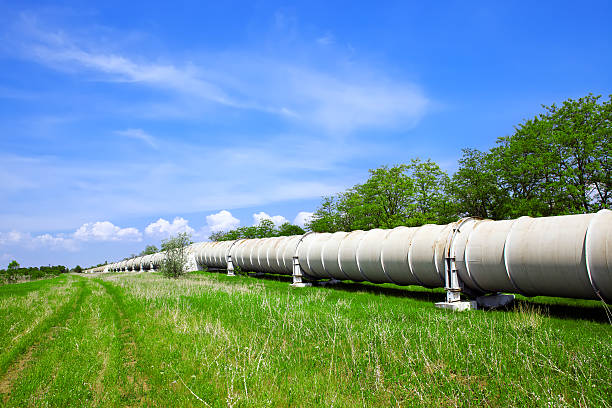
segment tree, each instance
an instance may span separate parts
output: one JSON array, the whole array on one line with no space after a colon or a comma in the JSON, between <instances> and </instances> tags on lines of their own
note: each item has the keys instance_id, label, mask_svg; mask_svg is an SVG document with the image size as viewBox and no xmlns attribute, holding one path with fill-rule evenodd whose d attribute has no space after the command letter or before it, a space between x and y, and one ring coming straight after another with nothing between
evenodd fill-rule
<instances>
[{"instance_id":1,"label":"tree","mask_svg":"<svg viewBox=\"0 0 612 408\"><path fill-rule=\"evenodd\" d=\"M82 273L82 268L78 265L74 267L73 272L78 273Z\"/></svg>"},{"instance_id":2,"label":"tree","mask_svg":"<svg viewBox=\"0 0 612 408\"><path fill-rule=\"evenodd\" d=\"M570 198L566 212L590 212L610 207L612 197L610 190L612 181L612 94L609 101L599 104L598 100L602 97L590 95L576 100L568 99L559 107L555 106L545 107L548 112L544 115L540 115L541 119L549 121L552 142L555 148L558 161L559 183L568 186L567 192Z\"/></svg>"},{"instance_id":3,"label":"tree","mask_svg":"<svg viewBox=\"0 0 612 408\"><path fill-rule=\"evenodd\" d=\"M384 166L370 171L370 176L365 183L356 185L344 192L331 197L325 197L321 205L314 213L308 226L312 231L320 232L350 231L359 229L368 230L374 228L392 228L399 225L403 225L414 209L414 182L407 173L408 165L398 165L392 167Z\"/></svg>"},{"instance_id":4,"label":"tree","mask_svg":"<svg viewBox=\"0 0 612 408\"><path fill-rule=\"evenodd\" d=\"M303 229L296 225L291 224L287 222L278 227L269 219L262 219L259 224L252 226L240 227L226 232L220 231L212 233L208 238L212 241L220 241L235 240L245 238L261 238L294 235L300 235L306 233Z\"/></svg>"},{"instance_id":5,"label":"tree","mask_svg":"<svg viewBox=\"0 0 612 408\"><path fill-rule=\"evenodd\" d=\"M492 154L475 149L463 149L463 155L459 161L459 168L452 178L450 189L455 205L455 212L460 216L474 216L484 218L500 219L505 217L507 210L508 195L499 187L499 181L492 163L493 159Z\"/></svg>"},{"instance_id":6,"label":"tree","mask_svg":"<svg viewBox=\"0 0 612 408\"><path fill-rule=\"evenodd\" d=\"M603 208L609 208L612 203L611 189L612 167L612 95L609 101L599 104L600 96L589 95L577 100L568 99L559 107L555 105L543 106L545 112L517 126L513 135L499 138L496 147L491 150L493 168L498 177L499 187L507 193L509 198L505 217L517 217L522 215L545 216L590 212Z\"/></svg>"},{"instance_id":7,"label":"tree","mask_svg":"<svg viewBox=\"0 0 612 408\"><path fill-rule=\"evenodd\" d=\"M322 198L322 202L313 214L312 219L308 222L307 227L314 232L334 232L339 231L338 224L337 196L328 196Z\"/></svg>"},{"instance_id":8,"label":"tree","mask_svg":"<svg viewBox=\"0 0 612 408\"><path fill-rule=\"evenodd\" d=\"M353 193L346 196L348 207L347 212L352 215L351 224L346 226L351 230L360 229L368 230L374 228L391 228L405 224L406 220L412 216L415 210L415 202L414 198L415 188L415 183L408 173L409 166L402 164L391 167L384 166L370 171L370 176L364 184L356 185L353 189Z\"/></svg>"},{"instance_id":9,"label":"tree","mask_svg":"<svg viewBox=\"0 0 612 408\"><path fill-rule=\"evenodd\" d=\"M223 241L227 239L224 239L226 235L226 232L224 231L218 231L211 233L211 235L209 237L210 241L216 242L219 241Z\"/></svg>"},{"instance_id":10,"label":"tree","mask_svg":"<svg viewBox=\"0 0 612 408\"><path fill-rule=\"evenodd\" d=\"M140 256L155 254L155 253L159 252L159 249L154 245L147 245L145 248L139 255Z\"/></svg>"},{"instance_id":11,"label":"tree","mask_svg":"<svg viewBox=\"0 0 612 408\"><path fill-rule=\"evenodd\" d=\"M451 184L451 180L447 173L441 169L439 165L430 159L423 161L417 158L412 160L408 168L413 184L415 206L408 225L417 226L429 223L447 223L452 221L455 217L454 210L450 194Z\"/></svg>"},{"instance_id":12,"label":"tree","mask_svg":"<svg viewBox=\"0 0 612 408\"><path fill-rule=\"evenodd\" d=\"M359 229L366 230L377 228L392 228L403 225L416 226L426 223L444 223L454 219L455 213L449 192L451 181L448 175L432 160L423 161L415 159L409 164L401 164L390 167L384 166L371 170L369 178L365 183L356 185L344 192L331 197L325 197L320 207L315 211L312 219L308 226L312 231L319 232L350 231Z\"/></svg>"},{"instance_id":13,"label":"tree","mask_svg":"<svg viewBox=\"0 0 612 408\"><path fill-rule=\"evenodd\" d=\"M13 260L8 264L7 269L7 278L9 281L13 281L17 280L20 274L20 267L19 263L15 260Z\"/></svg>"},{"instance_id":14,"label":"tree","mask_svg":"<svg viewBox=\"0 0 612 408\"><path fill-rule=\"evenodd\" d=\"M161 271L164 276L168 277L177 278L186 273L187 259L187 246L192 243L190 234L186 233L179 233L178 235L163 241L162 242L161 248L164 253L164 258L161 264Z\"/></svg>"},{"instance_id":15,"label":"tree","mask_svg":"<svg viewBox=\"0 0 612 408\"><path fill-rule=\"evenodd\" d=\"M278 236L283 236L302 235L305 233L304 229L297 225L292 224L288 222L285 222L287 223L283 223L279 228L278 226L277 232Z\"/></svg>"}]
</instances>

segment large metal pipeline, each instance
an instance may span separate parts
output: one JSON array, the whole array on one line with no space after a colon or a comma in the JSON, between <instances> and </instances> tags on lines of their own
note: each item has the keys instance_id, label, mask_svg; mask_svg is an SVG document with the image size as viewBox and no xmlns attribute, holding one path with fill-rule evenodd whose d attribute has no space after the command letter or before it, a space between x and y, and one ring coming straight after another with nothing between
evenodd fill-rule
<instances>
[{"instance_id":1,"label":"large metal pipeline","mask_svg":"<svg viewBox=\"0 0 612 408\"><path fill-rule=\"evenodd\" d=\"M328 233L312 233L296 236L199 243L190 246L189 252L199 267L228 268L228 261L246 271L295 275L296 260L304 276L313 280L328 279L362 281L403 285L418 285L431 288L448 286L448 272L456 273L463 292L478 294L502 292L523 294L527 296L545 295L584 299L602 299L611 304L612 299L612 210L602 210L598 213L537 218L523 217L518 219L497 221L468 218L446 225L424 225L420 227L399 227L392 229ZM137 269L136 263L130 260L109 265L111 270ZM164 255L158 253L151 257L150 266L157 269Z\"/></svg>"}]
</instances>

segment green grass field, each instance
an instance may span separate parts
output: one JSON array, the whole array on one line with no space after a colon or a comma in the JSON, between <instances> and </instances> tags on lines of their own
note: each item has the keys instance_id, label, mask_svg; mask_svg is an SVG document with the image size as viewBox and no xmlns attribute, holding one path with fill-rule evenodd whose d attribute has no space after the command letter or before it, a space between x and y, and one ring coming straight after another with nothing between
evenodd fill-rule
<instances>
[{"instance_id":1,"label":"green grass field","mask_svg":"<svg viewBox=\"0 0 612 408\"><path fill-rule=\"evenodd\" d=\"M433 308L445 296L441 290L349 283L328 287L290 288L285 278L230 277L201 271L173 281L156 274L109 274L86 277L72 275L0 287L0 406L178 406L249 407L332 406L336 407L373 406L518 406L610 406L612 402L612 326L601 302L546 298L521 299L512 310L454 313Z\"/></svg>"}]
</instances>

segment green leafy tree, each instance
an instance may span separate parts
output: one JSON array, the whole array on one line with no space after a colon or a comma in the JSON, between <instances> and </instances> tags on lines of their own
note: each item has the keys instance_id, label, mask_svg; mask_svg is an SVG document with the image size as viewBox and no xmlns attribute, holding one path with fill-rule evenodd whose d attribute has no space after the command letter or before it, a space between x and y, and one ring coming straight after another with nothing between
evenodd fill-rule
<instances>
[{"instance_id":1,"label":"green leafy tree","mask_svg":"<svg viewBox=\"0 0 612 408\"><path fill-rule=\"evenodd\" d=\"M139 255L140 256L155 254L155 253L159 252L159 249L154 245L147 245L145 248Z\"/></svg>"},{"instance_id":2,"label":"green leafy tree","mask_svg":"<svg viewBox=\"0 0 612 408\"><path fill-rule=\"evenodd\" d=\"M415 207L410 215L408 225L422 225L428 223L446 223L451 221L455 218L454 209L449 191L451 188L451 180L447 173L441 169L439 165L431 160L422 161L418 159L412 159L408 168L413 183Z\"/></svg>"},{"instance_id":3,"label":"green leafy tree","mask_svg":"<svg viewBox=\"0 0 612 408\"><path fill-rule=\"evenodd\" d=\"M492 154L475 149L463 149L463 154L459 162L459 168L453 176L450 186L456 213L461 216L472 216L497 219L504 218L507 211L508 195L499 185L498 177L492 162L493 158Z\"/></svg>"},{"instance_id":4,"label":"green leafy tree","mask_svg":"<svg viewBox=\"0 0 612 408\"><path fill-rule=\"evenodd\" d=\"M314 232L334 232L339 231L339 219L338 221L339 212L337 206L337 196L328 196L322 198L322 202L313 214L313 216L306 226Z\"/></svg>"},{"instance_id":5,"label":"green leafy tree","mask_svg":"<svg viewBox=\"0 0 612 408\"><path fill-rule=\"evenodd\" d=\"M260 238L284 236L305 234L305 232L301 227L286 222L277 228L271 220L265 219L258 224L253 226L241 227L226 232L220 231L212 233L208 238L212 241L218 241L235 240L245 238Z\"/></svg>"},{"instance_id":6,"label":"green leafy tree","mask_svg":"<svg viewBox=\"0 0 612 408\"><path fill-rule=\"evenodd\" d=\"M224 241L226 236L227 232L223 231L218 231L211 233L211 235L209 237L210 241L214 241L215 242L220 241Z\"/></svg>"},{"instance_id":7,"label":"green leafy tree","mask_svg":"<svg viewBox=\"0 0 612 408\"><path fill-rule=\"evenodd\" d=\"M276 236L276 230L275 225L272 220L266 219L262 219L259 223L255 228L255 237L261 238L270 237Z\"/></svg>"},{"instance_id":8,"label":"green leafy tree","mask_svg":"<svg viewBox=\"0 0 612 408\"><path fill-rule=\"evenodd\" d=\"M358 184L344 192L331 197L325 197L321 205L314 213L308 226L312 231L321 232L349 231L358 229L391 228L404 223L414 209L414 183L407 173L408 165L399 165L391 167L385 166L370 171L370 176L364 184Z\"/></svg>"},{"instance_id":9,"label":"green leafy tree","mask_svg":"<svg viewBox=\"0 0 612 408\"><path fill-rule=\"evenodd\" d=\"M577 100L568 99L559 107L555 105L544 106L545 112L517 126L514 135L499 138L496 147L491 150L493 167L498 177L499 187L507 193L509 198L505 217L517 217L522 215L543 216L588 212L610 207L611 201L610 191L612 172L612 120L611 99L603 103L598 103L600 96L589 95Z\"/></svg>"},{"instance_id":10,"label":"green leafy tree","mask_svg":"<svg viewBox=\"0 0 612 408\"><path fill-rule=\"evenodd\" d=\"M16 260L12 260L8 265L8 270L15 270L19 269L20 265L19 264Z\"/></svg>"},{"instance_id":11,"label":"green leafy tree","mask_svg":"<svg viewBox=\"0 0 612 408\"><path fill-rule=\"evenodd\" d=\"M284 223L278 227L277 232L278 236L284 236L303 235L305 232L305 230L299 226L288 222Z\"/></svg>"},{"instance_id":12,"label":"green leafy tree","mask_svg":"<svg viewBox=\"0 0 612 408\"><path fill-rule=\"evenodd\" d=\"M178 278L186 273L187 261L187 246L192 243L190 234L186 233L179 233L178 235L162 241L162 250L164 253L164 257L160 269L163 275L167 277Z\"/></svg>"},{"instance_id":13,"label":"green leafy tree","mask_svg":"<svg viewBox=\"0 0 612 408\"><path fill-rule=\"evenodd\" d=\"M439 223L454 219L455 209L449 192L452 179L437 164L430 160L424 161L413 159L410 164L402 164L390 167L384 166L370 171L370 176L365 183L356 185L346 191L335 196L324 198L320 207L315 211L312 219L308 226L312 231L319 232L351 231L356 229L391 228L402 225L414 226L429 222Z\"/></svg>"},{"instance_id":14,"label":"green leafy tree","mask_svg":"<svg viewBox=\"0 0 612 408\"><path fill-rule=\"evenodd\" d=\"M391 167L383 166L374 170L370 170L370 176L365 183L354 187L354 194L351 202L358 204L352 207L353 218L349 229L391 228L405 224L406 220L414 213L416 207L414 198L415 192L415 183L408 173L410 167L404 164Z\"/></svg>"},{"instance_id":15,"label":"green leafy tree","mask_svg":"<svg viewBox=\"0 0 612 408\"><path fill-rule=\"evenodd\" d=\"M600 96L589 95L578 100L568 99L559 107L555 106L545 107L547 111L545 115L540 115L541 119L550 123L551 143L555 148L556 157L558 161L558 177L560 185L568 186L566 191L570 197L563 212L589 212L610 207L611 201L610 190L612 181L612 94L609 100L599 104Z\"/></svg>"}]
</instances>

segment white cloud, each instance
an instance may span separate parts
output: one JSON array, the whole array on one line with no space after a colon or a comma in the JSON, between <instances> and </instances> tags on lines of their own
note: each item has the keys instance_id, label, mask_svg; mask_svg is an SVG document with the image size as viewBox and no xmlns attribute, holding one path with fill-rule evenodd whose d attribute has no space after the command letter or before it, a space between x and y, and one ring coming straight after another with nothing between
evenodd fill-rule
<instances>
[{"instance_id":1,"label":"white cloud","mask_svg":"<svg viewBox=\"0 0 612 408\"><path fill-rule=\"evenodd\" d=\"M188 60L161 55L150 58L139 50L129 51L123 41L98 41L89 26L78 36L71 36L69 27L40 30L35 20L28 29L23 22L11 38L25 57L69 75L80 75L86 80L113 82L111 93L96 113L113 120L109 125L121 135L145 141L156 125L130 124L136 111L161 120L168 118L151 111L159 102L199 120L205 116L224 121L209 111L215 106L214 114L229 110L233 118L243 117L234 109L259 109L280 117L296 126L283 126L287 133L271 134L264 129L249 126L248 119L253 112L246 113L244 127L231 128L233 144L224 136L209 132L210 128L193 126L192 138L177 134L170 143L163 138L151 139L160 149L126 149L116 136L106 140L88 139L83 155L49 155L27 158L0 153L0 223L6 230L55 231L91 220L128 219L136 214L156 220L160 214L207 212L212 213L221 208L261 208L265 205L300 199L313 199L343 190L367 175L366 168L357 169L360 158L367 158L371 163L397 160L386 153L401 151L386 143L357 135L345 138L312 127L349 131L360 127L412 123L427 109L427 98L408 82L364 61L345 62L333 44L327 47L310 46L328 53L333 61L317 63L311 58L293 58L289 55L259 53L255 50L233 50L214 55L191 53ZM137 86L147 88L146 98L131 98L131 91ZM123 92L118 88L128 88L130 98L112 99ZM87 155L101 148L109 150L112 154ZM223 156L223 165L202 165L217 162ZM130 121L114 120L124 118L128 108ZM190 199L177 199L188 194ZM250 163L246 172L244 162Z\"/></svg>"},{"instance_id":2,"label":"white cloud","mask_svg":"<svg viewBox=\"0 0 612 408\"><path fill-rule=\"evenodd\" d=\"M135 228L121 228L108 221L101 221L103 222L86 223L79 227L74 234L74 238L78 240L85 241L140 241L142 238L142 234Z\"/></svg>"},{"instance_id":3,"label":"white cloud","mask_svg":"<svg viewBox=\"0 0 612 408\"><path fill-rule=\"evenodd\" d=\"M29 233L26 233L13 230L9 232L0 232L0 245L5 246L18 247L26 247L31 249L40 248L58 249L62 250L75 251L78 249L78 245L72 237L71 235L58 234L54 236L50 234L44 234L33 236Z\"/></svg>"},{"instance_id":4,"label":"white cloud","mask_svg":"<svg viewBox=\"0 0 612 408\"><path fill-rule=\"evenodd\" d=\"M92 46L78 45L69 35L62 33L53 35L40 29L30 21L26 30L33 40L27 51L32 57L48 65L61 70L73 70L79 68L83 70L94 71L107 75L107 80L114 82L138 83L164 89L176 91L184 94L197 96L215 103L231 106L235 105L218 86L199 77L197 70L189 64L184 67L179 67L173 64L165 64L141 62L137 62L121 55L96 49Z\"/></svg>"},{"instance_id":5,"label":"white cloud","mask_svg":"<svg viewBox=\"0 0 612 408\"><path fill-rule=\"evenodd\" d=\"M230 212L226 210L219 211L220 212L206 216L206 220L209 228L211 232L225 231L237 228L240 224L240 220L234 217Z\"/></svg>"},{"instance_id":6,"label":"white cloud","mask_svg":"<svg viewBox=\"0 0 612 408\"><path fill-rule=\"evenodd\" d=\"M21 34L25 37L22 48L26 56L50 67L71 73L80 73L110 82L136 84L171 92L178 98L169 102L179 105L161 107L155 114L165 111L174 115L181 112L201 117L202 111L195 107L205 102L227 108L254 110L273 114L306 126L316 125L333 133L348 132L365 127L413 127L430 109L431 103L419 87L403 79L393 78L386 73L344 57L339 51L326 68L306 62L302 63L293 55L280 55L273 57L263 57L259 51L226 51L220 54L195 56L189 61L151 62L141 56L128 57L128 52L109 51L99 45L99 41L78 39L62 31L58 34L40 29L35 21L23 21ZM333 35L327 34L315 40L327 48L333 47ZM318 60L321 56L316 54L305 60ZM146 107L151 113L151 105Z\"/></svg>"},{"instance_id":7,"label":"white cloud","mask_svg":"<svg viewBox=\"0 0 612 408\"><path fill-rule=\"evenodd\" d=\"M52 249L62 249L72 251L78 250L78 245L74 239L59 235L54 236L48 233L46 234L39 235L33 238L34 245L38 245Z\"/></svg>"},{"instance_id":8,"label":"white cloud","mask_svg":"<svg viewBox=\"0 0 612 408\"><path fill-rule=\"evenodd\" d=\"M293 224L297 225L303 228L305 224L311 221L314 214L313 212L308 212L302 211L297 214L293 222Z\"/></svg>"},{"instance_id":9,"label":"white cloud","mask_svg":"<svg viewBox=\"0 0 612 408\"><path fill-rule=\"evenodd\" d=\"M156 222L149 224L145 229L145 234L150 235L168 237L176 235L180 233L187 233L193 235L195 231L188 224L189 222L185 219L181 217L175 217L171 223L163 218L159 218Z\"/></svg>"},{"instance_id":10,"label":"white cloud","mask_svg":"<svg viewBox=\"0 0 612 408\"><path fill-rule=\"evenodd\" d=\"M13 230L8 232L0 232L0 245L15 244L32 239L30 235L17 231Z\"/></svg>"},{"instance_id":11,"label":"white cloud","mask_svg":"<svg viewBox=\"0 0 612 408\"><path fill-rule=\"evenodd\" d=\"M333 44L334 42L334 35L328 32L326 34L316 39L316 42L321 45L323 46L327 46Z\"/></svg>"},{"instance_id":12,"label":"white cloud","mask_svg":"<svg viewBox=\"0 0 612 408\"><path fill-rule=\"evenodd\" d=\"M119 130L114 132L115 134L143 141L145 143L155 149L159 149L155 138L141 129L133 129L129 128L131 129Z\"/></svg>"},{"instance_id":13,"label":"white cloud","mask_svg":"<svg viewBox=\"0 0 612 408\"><path fill-rule=\"evenodd\" d=\"M14 248L20 248L30 250L46 249L60 251L67 251L74 252L82 249L81 243L86 242L99 242L103 241L122 242L129 241L138 242L142 240L142 233L135 228L120 228L107 221L100 222L85 223L73 233L61 233L55 234L45 233L33 236L31 233L13 230L8 232L0 232L0 246Z\"/></svg>"},{"instance_id":14,"label":"white cloud","mask_svg":"<svg viewBox=\"0 0 612 408\"><path fill-rule=\"evenodd\" d=\"M253 214L254 225L258 225L261 221L267 219L267 220L271 220L274 224L277 227L289 221L284 217L280 215L272 216L262 211L262 212L257 213Z\"/></svg>"}]
</instances>

